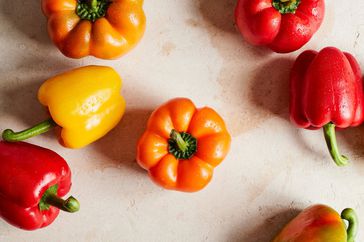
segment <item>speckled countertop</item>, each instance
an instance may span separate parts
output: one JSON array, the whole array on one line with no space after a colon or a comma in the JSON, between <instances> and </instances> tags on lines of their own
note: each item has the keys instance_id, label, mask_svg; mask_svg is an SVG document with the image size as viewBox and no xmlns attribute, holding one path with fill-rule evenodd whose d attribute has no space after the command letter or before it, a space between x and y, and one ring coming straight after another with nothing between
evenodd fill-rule
<instances>
[{"instance_id":1,"label":"speckled countertop","mask_svg":"<svg viewBox=\"0 0 364 242\"><path fill-rule=\"evenodd\" d=\"M39 0L0 0L0 128L24 128L45 118L46 114L36 98L37 89L44 80L58 73L72 68L90 64L108 65L114 67L124 80L123 94L127 102L127 111L121 123L105 138L81 150L66 149L59 145L53 133L34 138L29 142L53 149L67 160L73 172L73 185L71 193L77 195L82 205L80 212L73 215L62 213L50 227L33 232L23 232L0 220L0 241L168 241L217 241L268 242L281 227L300 210L314 203L329 204L339 211L346 207L354 207L364 223L364 127L350 129L339 132L338 137L342 152L351 158L351 164L344 168L336 167L328 155L321 131L306 131L295 128L288 120L288 73L293 60L302 50L286 55L274 54L265 49L250 46L242 40L233 23L233 11L236 0L145 0L145 9L148 21L146 34L136 49L121 59L113 61L104 61L93 58L78 60L67 59L53 46L46 33L46 21L41 12ZM155 107L176 95L192 98L198 106L208 105L214 107L225 118L233 137L231 150L227 158L215 171L213 180L206 189L198 193L188 194L163 190L152 183L146 174L135 162L135 145L144 128L147 118ZM364 68L364 16L362 12L364 5L362 0L341 1L331 0L327 4L325 20L321 28L311 41L304 49L312 48L317 50L332 45L353 53ZM357 241L364 241L362 228Z\"/></svg>"}]
</instances>

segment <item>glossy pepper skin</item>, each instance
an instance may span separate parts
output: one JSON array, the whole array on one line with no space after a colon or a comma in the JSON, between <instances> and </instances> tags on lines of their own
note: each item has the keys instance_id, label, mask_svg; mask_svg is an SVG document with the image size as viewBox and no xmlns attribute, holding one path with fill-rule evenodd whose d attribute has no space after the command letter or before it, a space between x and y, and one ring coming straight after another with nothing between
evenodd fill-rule
<instances>
[{"instance_id":1,"label":"glossy pepper skin","mask_svg":"<svg viewBox=\"0 0 364 242\"><path fill-rule=\"evenodd\" d=\"M171 100L157 108L152 114L148 122L146 131L139 140L137 147L137 161L139 165L148 171L150 176L155 183L167 189L189 192L195 192L205 187L209 182L212 177L214 168L222 162L229 150L231 138L223 120L213 109L206 107L197 109L190 99L184 98L177 98Z\"/></svg>"},{"instance_id":2,"label":"glossy pepper skin","mask_svg":"<svg viewBox=\"0 0 364 242\"><path fill-rule=\"evenodd\" d=\"M50 37L54 43L65 56L73 58L81 58L90 55L104 59L114 59L126 53L136 45L142 37L144 33L146 24L146 20L143 9L143 0L46 0L42 0L42 8L45 15L48 19L48 32Z\"/></svg>"},{"instance_id":3,"label":"glossy pepper skin","mask_svg":"<svg viewBox=\"0 0 364 242\"><path fill-rule=\"evenodd\" d=\"M48 108L51 119L41 123L27 130L15 134L12 130L5 130L3 133L3 139L7 141L19 141L47 131L55 125L61 126L60 137L61 144L69 148L81 148L99 139L105 135L119 123L125 111L125 103L124 98L120 95L121 85L121 79L117 72L110 67L100 66L86 66L58 75L44 82L40 88L38 94L38 98L41 103Z\"/></svg>"},{"instance_id":4,"label":"glossy pepper skin","mask_svg":"<svg viewBox=\"0 0 364 242\"><path fill-rule=\"evenodd\" d=\"M272 242L354 242L354 240L358 230L358 218L353 209L345 209L340 216L335 210L325 205L314 205L304 210L295 218L283 228L283 229L275 238ZM347 220L349 225L347 229L343 220Z\"/></svg>"},{"instance_id":5,"label":"glossy pepper skin","mask_svg":"<svg viewBox=\"0 0 364 242\"><path fill-rule=\"evenodd\" d=\"M236 25L246 41L254 45L265 46L278 53L285 53L294 51L299 49L308 42L319 28L324 18L325 5L323 0L239 0L235 12Z\"/></svg>"},{"instance_id":6,"label":"glossy pepper skin","mask_svg":"<svg viewBox=\"0 0 364 242\"><path fill-rule=\"evenodd\" d=\"M309 50L302 53L295 62L291 72L290 83L290 116L293 123L302 128L311 129L317 129L323 127L326 141L331 155L337 165L342 166L347 164L347 158L340 155L336 142L335 131L335 127L344 128L361 124L364 119L364 102L362 78L360 68L356 60L351 54L343 52L336 48L332 47L328 47L318 52Z\"/></svg>"},{"instance_id":7,"label":"glossy pepper skin","mask_svg":"<svg viewBox=\"0 0 364 242\"><path fill-rule=\"evenodd\" d=\"M35 230L49 225L55 220L59 213L59 207L51 206L47 209L41 210L40 204L46 193L52 187L57 186L55 193L59 197L65 196L69 192L71 185L71 171L65 160L53 151L37 146L22 142L14 143L8 143L0 140L0 216L11 224L22 229L29 230ZM74 212L78 210L79 203L72 197L65 201L72 207L67 212ZM69 204L71 199L73 204Z\"/></svg>"}]
</instances>

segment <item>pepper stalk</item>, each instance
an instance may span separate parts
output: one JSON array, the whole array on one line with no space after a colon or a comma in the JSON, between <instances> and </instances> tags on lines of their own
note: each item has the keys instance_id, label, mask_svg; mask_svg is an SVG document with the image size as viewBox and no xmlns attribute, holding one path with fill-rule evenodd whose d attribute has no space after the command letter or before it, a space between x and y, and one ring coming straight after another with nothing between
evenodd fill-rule
<instances>
[{"instance_id":1,"label":"pepper stalk","mask_svg":"<svg viewBox=\"0 0 364 242\"><path fill-rule=\"evenodd\" d=\"M65 200L57 195L58 185L54 185L49 188L46 191L43 195L40 202L39 203L39 208L41 211L48 210L51 206L56 207L66 212L73 213L79 211L80 207L79 201L72 196L71 196Z\"/></svg>"},{"instance_id":2,"label":"pepper stalk","mask_svg":"<svg viewBox=\"0 0 364 242\"><path fill-rule=\"evenodd\" d=\"M2 136L3 140L10 142L16 142L25 140L30 138L47 132L53 128L57 126L57 125L54 120L50 118L42 122L37 124L30 128L26 129L22 131L16 132L10 129L7 129L3 131Z\"/></svg>"},{"instance_id":3,"label":"pepper stalk","mask_svg":"<svg viewBox=\"0 0 364 242\"><path fill-rule=\"evenodd\" d=\"M337 165L340 166L346 166L348 163L348 158L345 156L340 154L340 152L337 143L335 129L335 124L331 123L327 123L323 128L324 134L328 149L332 158Z\"/></svg>"},{"instance_id":4,"label":"pepper stalk","mask_svg":"<svg viewBox=\"0 0 364 242\"><path fill-rule=\"evenodd\" d=\"M80 18L84 20L88 20L94 22L98 19L104 17L111 2L110 0L78 0L76 9L76 13Z\"/></svg>"},{"instance_id":5,"label":"pepper stalk","mask_svg":"<svg viewBox=\"0 0 364 242\"><path fill-rule=\"evenodd\" d=\"M169 148L169 153L170 153L175 156L176 159L188 159L190 158L196 153L197 149L197 140L191 134L184 132L179 132L173 129L170 134L170 139L168 140Z\"/></svg>"},{"instance_id":6,"label":"pepper stalk","mask_svg":"<svg viewBox=\"0 0 364 242\"><path fill-rule=\"evenodd\" d=\"M288 13L294 14L296 11L301 2L301 0L273 0L272 5L275 9L276 9L282 14L290 14Z\"/></svg>"},{"instance_id":7,"label":"pepper stalk","mask_svg":"<svg viewBox=\"0 0 364 242\"><path fill-rule=\"evenodd\" d=\"M348 221L347 236L347 242L355 242L355 238L358 232L359 223L358 221L358 217L356 213L353 209L349 208L346 209L341 212L341 218L347 221Z\"/></svg>"}]
</instances>

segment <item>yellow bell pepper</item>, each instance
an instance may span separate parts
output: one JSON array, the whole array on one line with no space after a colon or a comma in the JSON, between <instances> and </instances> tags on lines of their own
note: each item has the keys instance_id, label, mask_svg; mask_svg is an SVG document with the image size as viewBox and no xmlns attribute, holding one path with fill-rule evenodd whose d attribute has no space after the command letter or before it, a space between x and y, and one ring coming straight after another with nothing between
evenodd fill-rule
<instances>
[{"instance_id":1,"label":"yellow bell pepper","mask_svg":"<svg viewBox=\"0 0 364 242\"><path fill-rule=\"evenodd\" d=\"M41 103L48 108L51 118L26 130L16 133L8 129L3 132L3 139L12 142L20 141L48 131L56 125L62 127L61 134L61 144L69 148L81 148L101 138L117 125L123 116L125 109L125 103L124 99L120 94L122 82L120 77L115 70L109 67L101 66L86 66L66 72L49 79L43 83L38 92L38 98Z\"/></svg>"}]
</instances>

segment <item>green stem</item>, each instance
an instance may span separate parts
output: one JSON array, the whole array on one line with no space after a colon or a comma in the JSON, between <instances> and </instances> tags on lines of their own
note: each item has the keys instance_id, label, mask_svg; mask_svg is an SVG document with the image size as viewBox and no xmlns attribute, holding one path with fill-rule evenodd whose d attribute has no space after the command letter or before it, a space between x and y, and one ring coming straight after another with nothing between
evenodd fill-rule
<instances>
[{"instance_id":1,"label":"green stem","mask_svg":"<svg viewBox=\"0 0 364 242\"><path fill-rule=\"evenodd\" d=\"M42 197L39 202L39 207L40 211L44 211L49 210L51 206L56 207L64 211L69 212L71 213L76 212L80 209L80 205L78 201L73 197L71 196L65 200L61 198L57 195L58 193L58 184L55 185L51 186L44 192L44 193Z\"/></svg>"},{"instance_id":2,"label":"green stem","mask_svg":"<svg viewBox=\"0 0 364 242\"><path fill-rule=\"evenodd\" d=\"M172 130L168 142L169 145L168 150L170 154L173 154L176 159L188 159L190 158L196 153L197 149L197 139L192 136L191 134L184 132L179 132L175 130Z\"/></svg>"},{"instance_id":3,"label":"green stem","mask_svg":"<svg viewBox=\"0 0 364 242\"><path fill-rule=\"evenodd\" d=\"M341 214L341 218L348 221L347 236L347 242L354 242L357 234L359 225L358 218L356 213L353 209L349 208L348 208L344 210L343 211Z\"/></svg>"},{"instance_id":4,"label":"green stem","mask_svg":"<svg viewBox=\"0 0 364 242\"><path fill-rule=\"evenodd\" d=\"M84 20L88 20L94 22L98 19L104 17L106 14L107 10L109 6L112 2L111 0L78 0L77 2L76 13L80 18Z\"/></svg>"},{"instance_id":5,"label":"green stem","mask_svg":"<svg viewBox=\"0 0 364 242\"><path fill-rule=\"evenodd\" d=\"M19 132L15 132L11 129L7 129L3 131L2 136L3 140L10 142L14 142L26 140L27 139L44 133L48 131L58 125L51 118L49 119L44 121L32 127L25 130Z\"/></svg>"},{"instance_id":6,"label":"green stem","mask_svg":"<svg viewBox=\"0 0 364 242\"><path fill-rule=\"evenodd\" d=\"M282 14L286 14L290 13L294 14L296 11L301 2L301 0L273 0L272 2L272 6L276 9Z\"/></svg>"},{"instance_id":7,"label":"green stem","mask_svg":"<svg viewBox=\"0 0 364 242\"><path fill-rule=\"evenodd\" d=\"M340 154L339 149L337 143L335 131L335 125L332 123L328 123L323 127L325 139L331 156L332 158L338 166L344 166L348 164L348 158L345 156Z\"/></svg>"},{"instance_id":8,"label":"green stem","mask_svg":"<svg viewBox=\"0 0 364 242\"><path fill-rule=\"evenodd\" d=\"M172 130L171 135L170 135L172 140L173 139L176 143L178 147L182 152L186 152L188 148L188 144L184 141L180 133L175 130Z\"/></svg>"},{"instance_id":9,"label":"green stem","mask_svg":"<svg viewBox=\"0 0 364 242\"><path fill-rule=\"evenodd\" d=\"M90 7L95 13L97 10L98 0L91 0L89 1Z\"/></svg>"},{"instance_id":10,"label":"green stem","mask_svg":"<svg viewBox=\"0 0 364 242\"><path fill-rule=\"evenodd\" d=\"M50 194L45 198L45 202L50 205L58 208L64 211L72 213L79 211L80 207L79 201L72 196L71 196L65 200L61 198L54 194Z\"/></svg>"}]
</instances>

